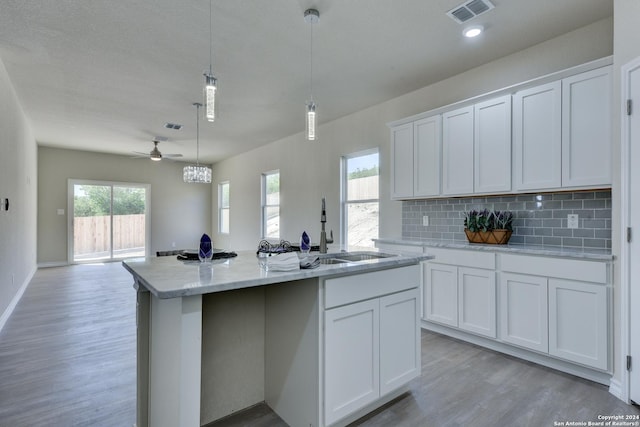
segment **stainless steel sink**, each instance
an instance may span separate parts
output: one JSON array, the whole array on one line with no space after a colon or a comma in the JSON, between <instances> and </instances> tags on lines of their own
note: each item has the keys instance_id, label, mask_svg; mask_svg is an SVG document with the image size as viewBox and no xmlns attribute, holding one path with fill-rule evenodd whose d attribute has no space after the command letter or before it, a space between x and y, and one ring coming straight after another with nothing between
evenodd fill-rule
<instances>
[{"instance_id":1,"label":"stainless steel sink","mask_svg":"<svg viewBox=\"0 0 640 427\"><path fill-rule=\"evenodd\" d=\"M393 257L398 255L392 254L373 252L362 252L360 253L344 253L336 254L335 257L336 259L343 260L350 262L354 262L372 260Z\"/></svg>"},{"instance_id":2,"label":"stainless steel sink","mask_svg":"<svg viewBox=\"0 0 640 427\"><path fill-rule=\"evenodd\" d=\"M349 261L341 259L331 258L320 258L320 264L325 264L329 265L334 264L341 264L349 262Z\"/></svg>"}]
</instances>

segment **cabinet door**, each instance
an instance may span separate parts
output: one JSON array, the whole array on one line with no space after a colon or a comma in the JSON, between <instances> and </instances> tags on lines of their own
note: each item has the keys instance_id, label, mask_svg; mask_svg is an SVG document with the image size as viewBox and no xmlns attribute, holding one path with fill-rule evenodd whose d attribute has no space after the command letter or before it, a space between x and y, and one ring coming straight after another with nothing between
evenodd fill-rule
<instances>
[{"instance_id":1,"label":"cabinet door","mask_svg":"<svg viewBox=\"0 0 640 427\"><path fill-rule=\"evenodd\" d=\"M458 297L457 274L457 268L452 266L433 263L427 263L425 266L425 291L423 294L424 313L426 320L440 323L451 326L458 327Z\"/></svg>"},{"instance_id":2,"label":"cabinet door","mask_svg":"<svg viewBox=\"0 0 640 427\"><path fill-rule=\"evenodd\" d=\"M450 195L469 194L473 193L474 165L474 128L473 105L460 109L444 113L443 114L443 194Z\"/></svg>"},{"instance_id":3,"label":"cabinet door","mask_svg":"<svg viewBox=\"0 0 640 427\"><path fill-rule=\"evenodd\" d=\"M496 339L496 292L495 273L494 271L462 267L458 267L458 324L459 328L465 330Z\"/></svg>"},{"instance_id":4,"label":"cabinet door","mask_svg":"<svg viewBox=\"0 0 640 427\"><path fill-rule=\"evenodd\" d=\"M500 338L505 342L545 353L548 353L548 316L547 279L543 277L505 273L502 272L500 282Z\"/></svg>"},{"instance_id":5,"label":"cabinet door","mask_svg":"<svg viewBox=\"0 0 640 427\"><path fill-rule=\"evenodd\" d=\"M475 104L474 112L474 193L487 193L511 191L511 95Z\"/></svg>"},{"instance_id":6,"label":"cabinet door","mask_svg":"<svg viewBox=\"0 0 640 427\"><path fill-rule=\"evenodd\" d=\"M325 424L330 424L370 403L380 396L379 378L379 299L374 299L325 311L325 388L324 392L325 410Z\"/></svg>"},{"instance_id":7,"label":"cabinet door","mask_svg":"<svg viewBox=\"0 0 640 427\"><path fill-rule=\"evenodd\" d=\"M384 395L406 384L412 379L420 375L421 370L420 345L419 307L418 302L419 290L416 288L411 290L383 297L380 300L380 394Z\"/></svg>"},{"instance_id":8,"label":"cabinet door","mask_svg":"<svg viewBox=\"0 0 640 427\"><path fill-rule=\"evenodd\" d=\"M579 282L555 279L549 279L549 354L596 368L604 370L608 368L607 307L607 291L605 286Z\"/></svg>"},{"instance_id":9,"label":"cabinet door","mask_svg":"<svg viewBox=\"0 0 640 427\"><path fill-rule=\"evenodd\" d=\"M534 190L554 188L560 188L561 182L561 82L559 81L517 92L514 96L513 101L514 180L515 190Z\"/></svg>"},{"instance_id":10,"label":"cabinet door","mask_svg":"<svg viewBox=\"0 0 640 427\"><path fill-rule=\"evenodd\" d=\"M441 130L441 118L439 115L420 120L414 123L414 196L435 196L440 194L441 148L442 137Z\"/></svg>"},{"instance_id":11,"label":"cabinet door","mask_svg":"<svg viewBox=\"0 0 640 427\"><path fill-rule=\"evenodd\" d=\"M391 179L391 194L392 198L404 198L413 197L413 179L414 181L413 170L414 159L413 146L414 137L413 130L413 123L409 123L391 128L391 164L392 168Z\"/></svg>"},{"instance_id":12,"label":"cabinet door","mask_svg":"<svg viewBox=\"0 0 640 427\"><path fill-rule=\"evenodd\" d=\"M612 83L611 66L584 73L564 79L562 83L562 149L562 187L605 185L611 185L611 141L612 137L611 118L611 87Z\"/></svg>"}]
</instances>

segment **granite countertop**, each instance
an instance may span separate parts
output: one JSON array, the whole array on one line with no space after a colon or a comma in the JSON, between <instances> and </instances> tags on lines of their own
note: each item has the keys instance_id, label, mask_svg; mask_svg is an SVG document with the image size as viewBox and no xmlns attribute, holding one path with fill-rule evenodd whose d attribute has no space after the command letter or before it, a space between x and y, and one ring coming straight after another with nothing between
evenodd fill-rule
<instances>
[{"instance_id":1,"label":"granite countertop","mask_svg":"<svg viewBox=\"0 0 640 427\"><path fill-rule=\"evenodd\" d=\"M181 261L172 256L163 257L136 258L123 261L123 266L134 276L137 286L142 286L159 298L164 299L226 291L310 278L337 276L367 272L416 264L421 261L434 258L426 254L404 255L338 264L322 264L314 269L303 269L285 272L275 271L265 271L259 264L255 251L237 251L238 257L216 260L209 263L201 263L197 261ZM338 253L319 256L337 257ZM309 255L320 255L314 252Z\"/></svg>"},{"instance_id":2,"label":"granite countertop","mask_svg":"<svg viewBox=\"0 0 640 427\"><path fill-rule=\"evenodd\" d=\"M593 260L610 261L614 259L610 249L582 248L573 248L553 246L518 244L497 245L469 243L462 241L445 240L431 239L433 240L421 239L395 238L379 238L373 240L381 243L423 247L428 254L428 247L472 250L507 253L514 253L558 257Z\"/></svg>"}]
</instances>

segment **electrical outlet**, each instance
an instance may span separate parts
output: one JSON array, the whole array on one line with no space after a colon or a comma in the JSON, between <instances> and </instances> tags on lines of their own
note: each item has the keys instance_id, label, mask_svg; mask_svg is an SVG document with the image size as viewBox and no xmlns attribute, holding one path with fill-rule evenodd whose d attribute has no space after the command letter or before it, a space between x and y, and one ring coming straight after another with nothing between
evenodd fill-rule
<instances>
[{"instance_id":1,"label":"electrical outlet","mask_svg":"<svg viewBox=\"0 0 640 427\"><path fill-rule=\"evenodd\" d=\"M57 215L61 215L61 216L65 214L65 213L64 209L57 209Z\"/></svg>"},{"instance_id":2,"label":"electrical outlet","mask_svg":"<svg viewBox=\"0 0 640 427\"><path fill-rule=\"evenodd\" d=\"M579 215L577 214L568 214L567 217L567 227L570 229L574 229L579 228Z\"/></svg>"},{"instance_id":3,"label":"electrical outlet","mask_svg":"<svg viewBox=\"0 0 640 427\"><path fill-rule=\"evenodd\" d=\"M427 226L429 226L429 216L424 215L422 219L423 219L422 224L422 225L426 227Z\"/></svg>"},{"instance_id":4,"label":"electrical outlet","mask_svg":"<svg viewBox=\"0 0 640 427\"><path fill-rule=\"evenodd\" d=\"M172 242L171 245L172 248L175 248L176 246L176 242Z\"/></svg>"}]
</instances>

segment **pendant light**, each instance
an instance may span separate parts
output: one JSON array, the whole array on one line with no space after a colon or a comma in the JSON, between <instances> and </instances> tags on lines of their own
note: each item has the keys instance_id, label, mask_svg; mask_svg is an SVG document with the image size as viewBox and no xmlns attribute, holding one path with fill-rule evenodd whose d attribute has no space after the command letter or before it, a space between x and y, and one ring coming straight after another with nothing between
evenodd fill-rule
<instances>
[{"instance_id":1,"label":"pendant light","mask_svg":"<svg viewBox=\"0 0 640 427\"><path fill-rule=\"evenodd\" d=\"M202 106L201 102L192 104L196 107L196 132L197 154L197 160L196 165L189 165L184 167L183 172L183 180L187 183L204 183L208 184L211 183L212 177L212 171L210 167L199 164L199 110Z\"/></svg>"},{"instance_id":2,"label":"pendant light","mask_svg":"<svg viewBox=\"0 0 640 427\"><path fill-rule=\"evenodd\" d=\"M315 9L307 9L304 13L304 20L309 24L311 29L310 32L310 100L306 103L305 137L307 140L312 141L316 139L316 129L317 125L316 112L316 105L313 99L313 25L319 21L319 12Z\"/></svg>"},{"instance_id":3,"label":"pendant light","mask_svg":"<svg viewBox=\"0 0 640 427\"><path fill-rule=\"evenodd\" d=\"M214 76L212 70L212 0L210 0L210 13L209 20L210 26L209 30L210 40L210 63L208 72L204 73L205 78L204 95L205 117L207 121L212 122L215 120L215 102L217 86L217 80Z\"/></svg>"}]
</instances>

